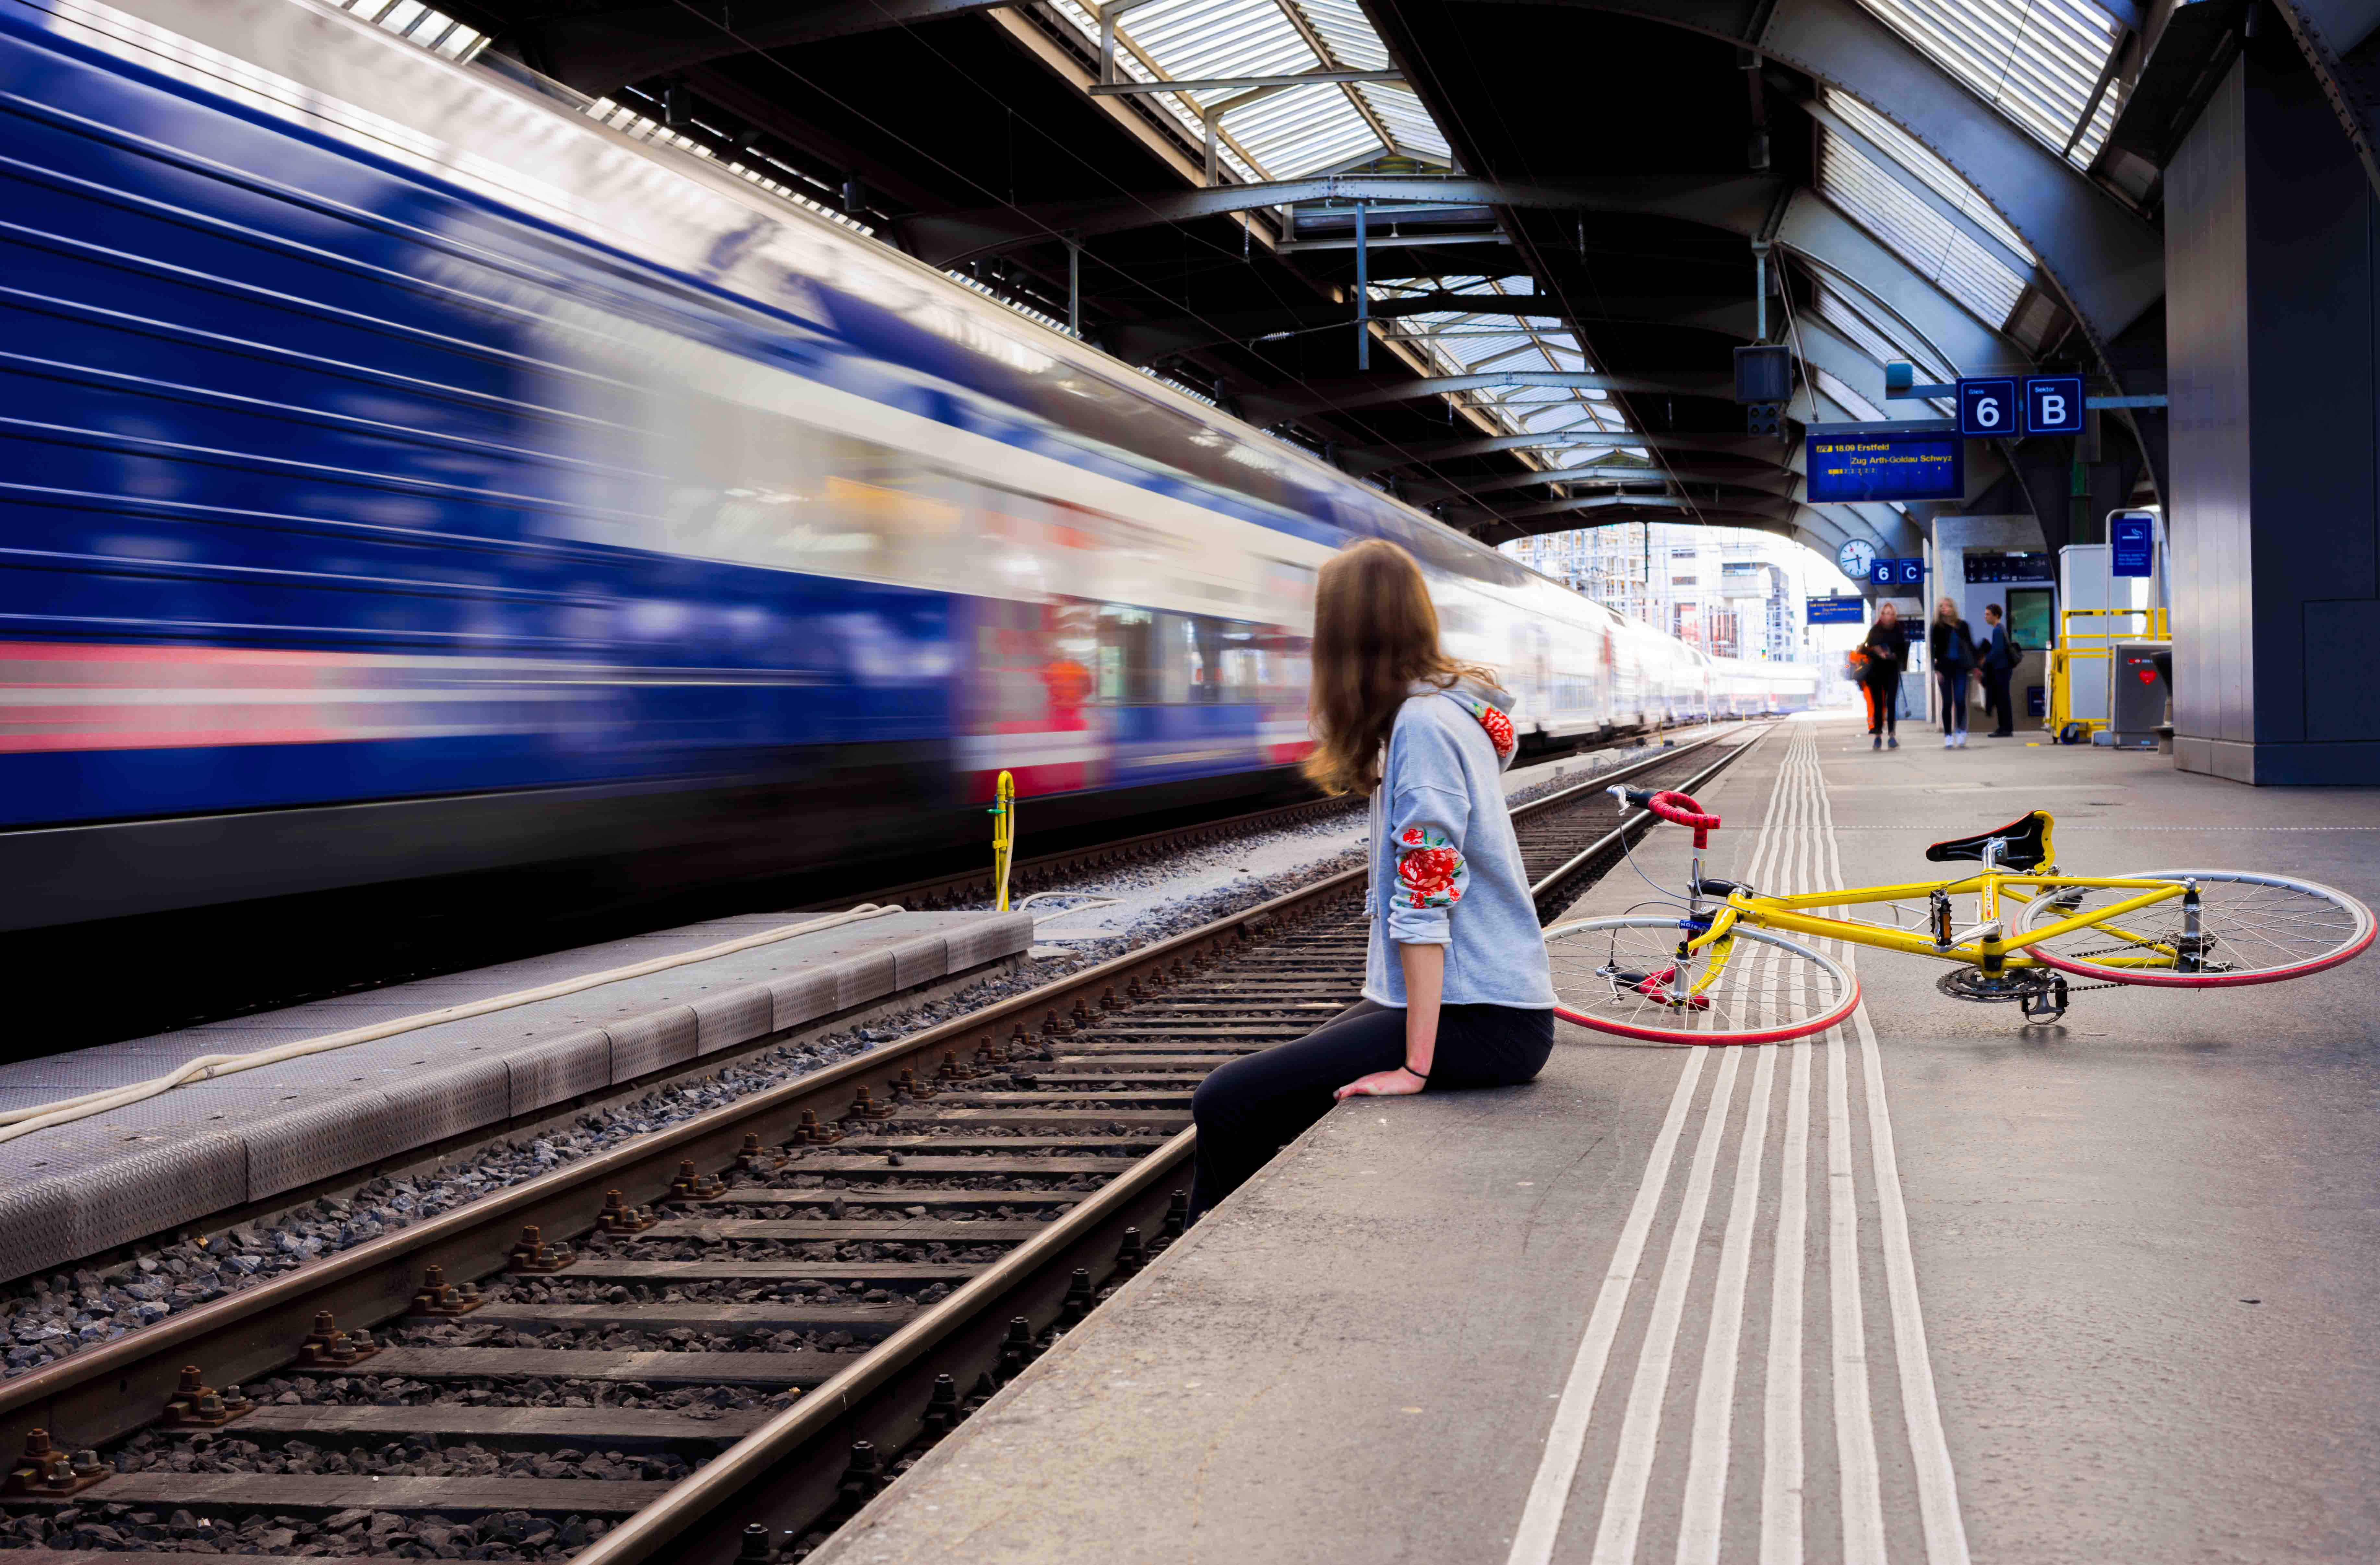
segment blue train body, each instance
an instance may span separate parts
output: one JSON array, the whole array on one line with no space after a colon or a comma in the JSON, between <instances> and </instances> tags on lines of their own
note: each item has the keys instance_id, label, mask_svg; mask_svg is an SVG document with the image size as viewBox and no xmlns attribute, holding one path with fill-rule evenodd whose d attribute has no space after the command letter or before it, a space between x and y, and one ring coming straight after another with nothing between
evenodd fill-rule
<instances>
[{"instance_id":1,"label":"blue train body","mask_svg":"<svg viewBox=\"0 0 2380 1565\"><path fill-rule=\"evenodd\" d=\"M1806 685L1733 690L1701 656L1585 602L1296 454L700 161L627 141L528 83L460 67L300 0L232 0L204 7L0 0L0 106L7 119L0 367L0 871L18 888L8 928L629 852L676 859L685 874L752 873L933 836L1009 765L1036 791L1123 812L1155 787L1251 788L1302 753L1303 634L1312 567L1351 535L1395 536L1426 559L1458 642L1463 601L1488 608L1467 653L1523 671L1524 710L1546 736L1739 705L1801 705Z\"/></svg>"}]
</instances>

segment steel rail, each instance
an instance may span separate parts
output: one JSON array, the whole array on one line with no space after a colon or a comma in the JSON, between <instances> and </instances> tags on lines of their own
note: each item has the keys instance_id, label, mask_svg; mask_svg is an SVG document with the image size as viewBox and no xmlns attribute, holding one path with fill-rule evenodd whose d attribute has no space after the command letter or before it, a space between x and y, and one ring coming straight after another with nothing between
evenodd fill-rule
<instances>
[{"instance_id":1,"label":"steel rail","mask_svg":"<svg viewBox=\"0 0 2380 1565\"><path fill-rule=\"evenodd\" d=\"M1561 881L1583 871L1596 859L1624 844L1630 832L1637 831L1655 820L1650 811L1639 810L1626 816L1619 826L1535 883L1531 889L1533 900L1542 899L1552 893ZM1679 784L1677 792L1688 792L1706 783L1767 734L1766 729L1701 772ZM1609 777L1597 779L1590 786L1601 792L1620 780L1617 773Z\"/></svg>"},{"instance_id":2,"label":"steel rail","mask_svg":"<svg viewBox=\"0 0 2380 1565\"><path fill-rule=\"evenodd\" d=\"M1196 1143L1196 1129L1181 1132L1075 1209L890 1338L852 1367L800 1400L573 1559L573 1565L643 1565L795 1451L822 1438L851 1412L854 1400L886 1383L1023 1280L1047 1256L1058 1254L1135 1197L1151 1190L1190 1158ZM1715 733L1686 746L1656 755L1522 805L1512 813L1523 818L1548 813L1653 768L1692 755L1723 736ZM1325 896L1333 889L1352 890L1369 871L1366 865L1342 872L1265 906ZM1764 730L1680 785L1681 791L1699 786L1750 750ZM1576 869L1621 835L1615 831L1533 887L1533 895ZM1621 829L1630 830L1653 818L1641 811Z\"/></svg>"},{"instance_id":3,"label":"steel rail","mask_svg":"<svg viewBox=\"0 0 2380 1565\"><path fill-rule=\"evenodd\" d=\"M1012 1024L1021 1032L1038 1016L1044 1035L1063 1035L1067 1004L1196 963L1221 946L1243 944L1284 916L1298 916L1360 884L1367 869L1360 865L873 1050L750 1096L176 1316L0 1384L0 1442L18 1442L38 1426L66 1448L100 1447L154 1421L187 1363L202 1364L211 1383L235 1384L284 1367L321 1309L351 1325L372 1327L408 1312L424 1267L435 1265L458 1280L503 1271L519 1224L569 1236L594 1228L606 1191L620 1189L631 1206L663 1197L681 1160L714 1168L730 1165L750 1133L771 1142L791 1132L801 1111L863 1086L888 1086L905 1066ZM589 1565L643 1559L720 1508L733 1475L766 1471L968 1326L983 1321L989 1304L1030 1285L1036 1269L1150 1197L1190 1153L1187 1131L1130 1167L1062 1218L928 1310L598 1544ZM1515 808L1516 819L1537 817L1718 742L1718 734L1643 758ZM1750 747L1749 740L1683 786L1694 786Z\"/></svg>"}]
</instances>

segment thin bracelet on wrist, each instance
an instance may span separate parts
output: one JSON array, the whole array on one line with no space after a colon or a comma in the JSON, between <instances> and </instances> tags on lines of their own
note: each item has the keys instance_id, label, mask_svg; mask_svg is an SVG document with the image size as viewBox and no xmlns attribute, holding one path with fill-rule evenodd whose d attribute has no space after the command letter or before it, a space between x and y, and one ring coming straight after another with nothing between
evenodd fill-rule
<instances>
[{"instance_id":1,"label":"thin bracelet on wrist","mask_svg":"<svg viewBox=\"0 0 2380 1565\"><path fill-rule=\"evenodd\" d=\"M1408 1064L1402 1064L1399 1068L1423 1081L1429 1079L1428 1073L1415 1068Z\"/></svg>"}]
</instances>

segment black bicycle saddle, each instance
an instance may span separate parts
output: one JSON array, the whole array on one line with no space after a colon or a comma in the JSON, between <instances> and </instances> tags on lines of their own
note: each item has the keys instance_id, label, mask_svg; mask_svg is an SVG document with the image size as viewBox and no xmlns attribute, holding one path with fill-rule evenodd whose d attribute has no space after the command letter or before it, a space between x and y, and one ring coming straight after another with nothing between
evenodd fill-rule
<instances>
[{"instance_id":1,"label":"black bicycle saddle","mask_svg":"<svg viewBox=\"0 0 2380 1565\"><path fill-rule=\"evenodd\" d=\"M1931 843L1925 851L1926 859L1935 862L1984 859L1985 844L1996 837L2005 843L1998 862L1998 867L2021 871L2034 870L2052 861L2051 832L2053 819L2046 811L2035 810L2007 826L1971 836Z\"/></svg>"}]
</instances>

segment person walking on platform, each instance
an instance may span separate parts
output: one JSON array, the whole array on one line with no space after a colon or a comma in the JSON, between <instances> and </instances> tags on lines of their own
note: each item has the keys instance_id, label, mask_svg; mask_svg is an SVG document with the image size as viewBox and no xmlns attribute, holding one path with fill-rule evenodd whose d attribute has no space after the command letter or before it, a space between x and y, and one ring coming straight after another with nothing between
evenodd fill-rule
<instances>
[{"instance_id":1,"label":"person walking on platform","mask_svg":"<svg viewBox=\"0 0 2380 1565\"><path fill-rule=\"evenodd\" d=\"M1996 602L1985 606L1986 635L1981 653L1981 667L1987 711L1996 717L1990 737L2013 737L2010 679L2021 651L2005 626L2002 607Z\"/></svg>"},{"instance_id":2,"label":"person walking on platform","mask_svg":"<svg viewBox=\"0 0 2380 1565\"><path fill-rule=\"evenodd\" d=\"M1899 625L1897 607L1888 601L1883 604L1861 648L1864 660L1860 684L1868 709L1872 748L1898 748L1897 725L1900 683L1907 658L1906 641Z\"/></svg>"},{"instance_id":3,"label":"person walking on platform","mask_svg":"<svg viewBox=\"0 0 2380 1565\"><path fill-rule=\"evenodd\" d=\"M1197 1136L1191 1213L1203 1215L1342 1098L1527 1083L1550 1057L1554 997L1540 927L1500 776L1517 748L1509 697L1486 670L1454 664L1440 649L1438 619L1415 561L1396 544L1371 539L1350 545L1318 575L1309 711L1317 746L1305 770L1328 793L1368 795L1368 946L1363 1001L1305 1037L1228 1063L1209 1074L1193 1096Z\"/></svg>"},{"instance_id":4,"label":"person walking on platform","mask_svg":"<svg viewBox=\"0 0 2380 1565\"><path fill-rule=\"evenodd\" d=\"M1967 689L1976 666L1975 646L1966 622L1958 615L1953 601L1946 595L1939 600L1929 635L1929 652L1942 704L1944 747L1964 747L1967 740Z\"/></svg>"}]
</instances>

